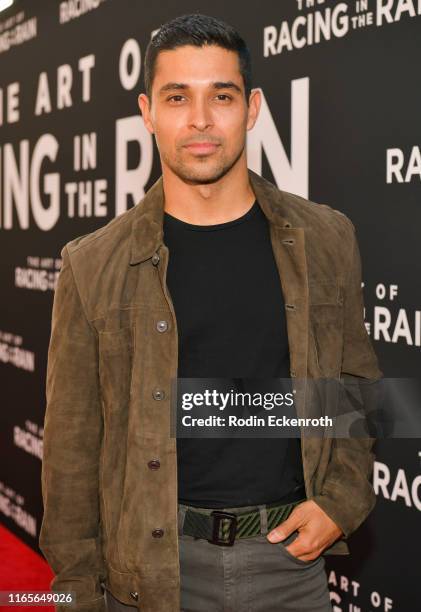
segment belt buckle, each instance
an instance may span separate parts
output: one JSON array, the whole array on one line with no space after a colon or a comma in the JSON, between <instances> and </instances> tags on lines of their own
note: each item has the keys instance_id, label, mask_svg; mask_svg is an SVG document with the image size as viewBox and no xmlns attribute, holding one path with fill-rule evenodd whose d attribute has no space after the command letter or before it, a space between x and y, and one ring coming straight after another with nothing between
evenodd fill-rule
<instances>
[{"instance_id":1,"label":"belt buckle","mask_svg":"<svg viewBox=\"0 0 421 612\"><path fill-rule=\"evenodd\" d=\"M234 544L236 532L237 524L237 518L236 514L215 510L210 513L213 518L212 539L207 540L211 543L223 546L231 546ZM227 520L225 519L231 520L229 527L229 539L227 540L223 539L219 537L219 528L221 520Z\"/></svg>"}]
</instances>

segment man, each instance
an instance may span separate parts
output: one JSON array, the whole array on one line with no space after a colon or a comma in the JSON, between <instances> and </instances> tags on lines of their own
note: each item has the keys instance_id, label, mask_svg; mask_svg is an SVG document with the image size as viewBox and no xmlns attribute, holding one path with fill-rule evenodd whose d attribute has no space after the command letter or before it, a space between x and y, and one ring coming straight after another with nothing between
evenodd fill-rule
<instances>
[{"instance_id":1,"label":"man","mask_svg":"<svg viewBox=\"0 0 421 612\"><path fill-rule=\"evenodd\" d=\"M51 586L57 591L74 591L77 611L132 610L160 612L181 610L326 611L331 609L324 566L326 554L350 554L346 540L372 510L376 499L369 481L373 463L372 438L293 437L287 438L175 438L171 433L171 391L174 380L193 381L204 378L276 380L287 377L296 382L297 411L305 415L317 402L306 381L348 376L357 380L382 377L363 319L360 257L353 224L343 213L280 190L247 168L246 135L257 121L261 100L260 90L251 88L250 58L246 45L233 28L213 18L188 14L163 25L149 44L145 59L145 92L137 99L146 128L156 136L163 174L137 205L96 231L67 242L62 251L63 263L55 293L48 361L43 471L44 516L39 544L56 574ZM332 408L326 395L324 409Z\"/></svg>"}]
</instances>

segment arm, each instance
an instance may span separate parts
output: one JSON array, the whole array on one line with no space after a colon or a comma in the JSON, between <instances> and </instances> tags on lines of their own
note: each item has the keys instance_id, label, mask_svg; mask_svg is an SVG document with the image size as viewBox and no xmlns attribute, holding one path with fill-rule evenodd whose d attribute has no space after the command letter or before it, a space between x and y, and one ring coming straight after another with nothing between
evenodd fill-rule
<instances>
[{"instance_id":1,"label":"arm","mask_svg":"<svg viewBox=\"0 0 421 612\"><path fill-rule=\"evenodd\" d=\"M85 315L75 283L66 245L60 252L63 260L54 297L46 379L46 409L44 427L44 444L42 470L42 489L44 512L39 541L41 549L56 575L51 582L51 590L56 591L74 591L76 595L76 606L71 609L75 612L105 612L105 602L100 582L106 577L99 534L99 488L98 481L100 452L103 429L98 376L98 358L95 331ZM69 608L59 605L56 609L63 612Z\"/></svg>"},{"instance_id":2,"label":"arm","mask_svg":"<svg viewBox=\"0 0 421 612\"><path fill-rule=\"evenodd\" d=\"M375 438L340 437L332 439L332 454L322 492L312 498L339 527L343 533L340 539L345 539L358 528L372 510L376 502L376 497L370 481L374 463L374 454L372 450ZM354 226L347 216L343 215L348 223L351 231L351 247L350 262L345 286L344 305L344 341L341 374L355 384L359 379L374 380L382 378L383 374L379 367L376 355L365 327L363 311L364 305L361 284L361 258ZM360 395L364 398L365 393L362 389Z\"/></svg>"}]
</instances>

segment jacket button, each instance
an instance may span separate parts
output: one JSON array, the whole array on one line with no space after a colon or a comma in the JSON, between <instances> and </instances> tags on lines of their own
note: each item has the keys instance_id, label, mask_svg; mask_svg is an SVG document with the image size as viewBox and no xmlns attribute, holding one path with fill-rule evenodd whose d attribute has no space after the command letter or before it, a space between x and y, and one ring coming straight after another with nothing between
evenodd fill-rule
<instances>
[{"instance_id":1,"label":"jacket button","mask_svg":"<svg viewBox=\"0 0 421 612\"><path fill-rule=\"evenodd\" d=\"M161 528L157 528L152 531L152 536L156 538L159 538L163 536L164 534L164 530Z\"/></svg>"},{"instance_id":2,"label":"jacket button","mask_svg":"<svg viewBox=\"0 0 421 612\"><path fill-rule=\"evenodd\" d=\"M133 597L131 598L137 601L138 599L138 593L136 592L130 592L130 596Z\"/></svg>"},{"instance_id":3,"label":"jacket button","mask_svg":"<svg viewBox=\"0 0 421 612\"><path fill-rule=\"evenodd\" d=\"M156 327L159 332L164 332L168 329L168 325L167 321L163 320L157 322Z\"/></svg>"},{"instance_id":4,"label":"jacket button","mask_svg":"<svg viewBox=\"0 0 421 612\"><path fill-rule=\"evenodd\" d=\"M155 252L153 255L151 260L153 265L155 266L159 264L160 258L159 254Z\"/></svg>"},{"instance_id":5,"label":"jacket button","mask_svg":"<svg viewBox=\"0 0 421 612\"><path fill-rule=\"evenodd\" d=\"M291 370L290 373L291 377L296 377L296 373L295 370Z\"/></svg>"},{"instance_id":6,"label":"jacket button","mask_svg":"<svg viewBox=\"0 0 421 612\"><path fill-rule=\"evenodd\" d=\"M165 398L165 392L162 390L158 388L154 389L152 394L154 399L157 400L161 400Z\"/></svg>"},{"instance_id":7,"label":"jacket button","mask_svg":"<svg viewBox=\"0 0 421 612\"><path fill-rule=\"evenodd\" d=\"M160 461L157 459L153 459L148 462L148 464L147 464L150 469L155 470L160 468Z\"/></svg>"}]
</instances>

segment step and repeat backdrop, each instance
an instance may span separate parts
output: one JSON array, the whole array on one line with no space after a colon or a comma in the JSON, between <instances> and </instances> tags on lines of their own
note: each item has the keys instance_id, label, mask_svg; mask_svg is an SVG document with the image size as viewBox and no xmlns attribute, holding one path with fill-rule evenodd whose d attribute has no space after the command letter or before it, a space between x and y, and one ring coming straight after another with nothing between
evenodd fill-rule
<instances>
[{"instance_id":1,"label":"step and repeat backdrop","mask_svg":"<svg viewBox=\"0 0 421 612\"><path fill-rule=\"evenodd\" d=\"M0 14L0 379L0 522L36 550L42 515L40 476L42 455L46 365L54 290L61 263L60 250L68 240L95 230L137 203L161 172L155 143L142 124L136 98L143 89L143 60L148 40L164 21L184 13L201 12L224 19L234 25L248 42L253 58L254 85L263 91L261 115L247 142L249 166L285 190L344 211L355 223L362 256L366 322L385 377L414 377L419 375L421 338L421 259L419 245L421 221L421 82L418 76L421 34L421 4L415 0L365 0L338 2L330 0L275 0L246 5L239 1L187 1L152 3L133 0L78 0L33 2L22 0ZM325 557L334 612L383 611L411 612L421 609L421 442L414 438L378 440L373 480L378 503L367 521L350 538L351 557Z\"/></svg>"}]
</instances>

